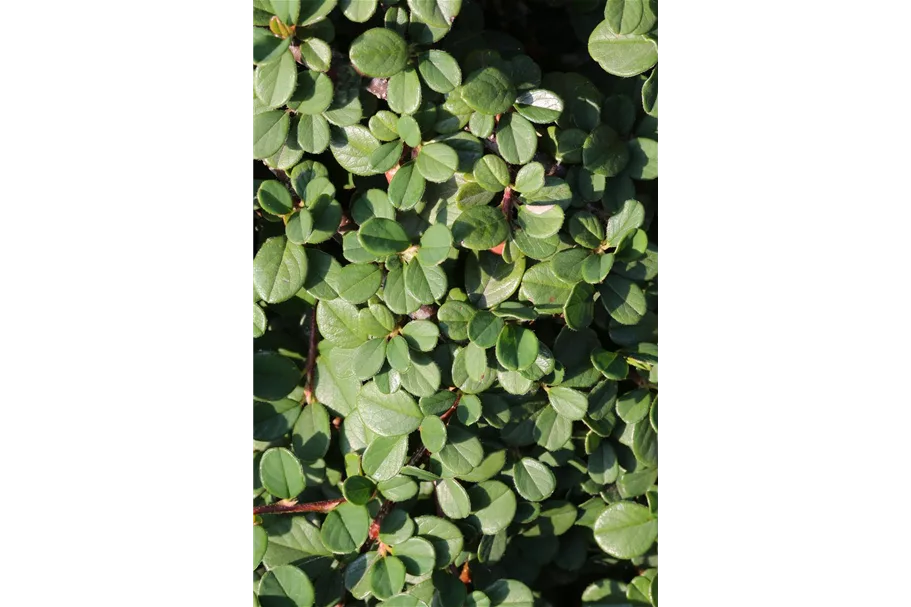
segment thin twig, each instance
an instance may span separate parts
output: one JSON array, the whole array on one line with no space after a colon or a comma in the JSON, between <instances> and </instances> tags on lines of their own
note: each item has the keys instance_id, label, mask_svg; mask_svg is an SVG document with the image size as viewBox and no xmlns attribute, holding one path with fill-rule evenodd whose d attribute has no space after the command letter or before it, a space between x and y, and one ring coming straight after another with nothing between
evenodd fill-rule
<instances>
[{"instance_id":1,"label":"thin twig","mask_svg":"<svg viewBox=\"0 0 911 607\"><path fill-rule=\"evenodd\" d=\"M289 514L305 512L318 512L325 513L330 511L340 504L345 502L346 498L339 498L337 499L306 503L301 504L282 502L254 507L254 515L267 514Z\"/></svg>"},{"instance_id":2,"label":"thin twig","mask_svg":"<svg viewBox=\"0 0 911 607\"><path fill-rule=\"evenodd\" d=\"M306 404L310 404L315 401L313 395L314 387L314 382L315 362L317 351L317 339L316 316L318 301L317 299L314 303L310 321L310 336L309 347L306 370L306 385L304 389L304 398Z\"/></svg>"}]
</instances>

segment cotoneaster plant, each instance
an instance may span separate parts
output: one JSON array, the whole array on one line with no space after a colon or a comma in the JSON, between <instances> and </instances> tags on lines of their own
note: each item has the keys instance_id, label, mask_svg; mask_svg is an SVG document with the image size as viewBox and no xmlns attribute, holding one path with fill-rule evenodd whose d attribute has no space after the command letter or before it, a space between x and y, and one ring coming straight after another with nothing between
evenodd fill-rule
<instances>
[{"instance_id":1,"label":"cotoneaster plant","mask_svg":"<svg viewBox=\"0 0 911 607\"><path fill-rule=\"evenodd\" d=\"M657 2L639 0L254 0L254 409L254 604L269 607L384 605L388 607L559 607L657 603L658 468L657 447Z\"/></svg>"}]
</instances>

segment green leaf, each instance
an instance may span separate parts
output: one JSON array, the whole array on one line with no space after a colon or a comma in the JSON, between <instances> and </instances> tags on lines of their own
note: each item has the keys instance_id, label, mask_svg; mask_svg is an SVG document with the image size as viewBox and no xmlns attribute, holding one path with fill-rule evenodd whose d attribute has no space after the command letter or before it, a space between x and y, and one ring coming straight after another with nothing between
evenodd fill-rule
<instances>
[{"instance_id":1,"label":"green leaf","mask_svg":"<svg viewBox=\"0 0 911 607\"><path fill-rule=\"evenodd\" d=\"M645 296L640 287L628 279L615 275L609 275L599 289L603 305L614 320L625 325L633 325L639 322L646 312L646 303Z\"/></svg>"},{"instance_id":2,"label":"green leaf","mask_svg":"<svg viewBox=\"0 0 911 607\"><path fill-rule=\"evenodd\" d=\"M372 188L361 193L357 196L352 204L351 214L356 223L361 225L371 218L376 217L388 219L395 219L395 209L389 200L387 193L383 190Z\"/></svg>"},{"instance_id":3,"label":"green leaf","mask_svg":"<svg viewBox=\"0 0 911 607\"><path fill-rule=\"evenodd\" d=\"M442 392L425 397L421 399L421 410L426 415L441 415L447 411L454 405L457 397L454 393L447 390Z\"/></svg>"},{"instance_id":4,"label":"green leaf","mask_svg":"<svg viewBox=\"0 0 911 607\"><path fill-rule=\"evenodd\" d=\"M357 505L365 505L372 499L375 492L375 484L369 479L363 476L356 475L348 477L341 486L341 491L348 502Z\"/></svg>"},{"instance_id":5,"label":"green leaf","mask_svg":"<svg viewBox=\"0 0 911 607\"><path fill-rule=\"evenodd\" d=\"M370 585L373 595L380 600L387 599L401 591L404 586L406 570L404 563L395 556L387 555L377 559L370 572Z\"/></svg>"},{"instance_id":6,"label":"green leaf","mask_svg":"<svg viewBox=\"0 0 911 607\"><path fill-rule=\"evenodd\" d=\"M605 485L616 481L619 475L620 470L618 460L614 449L609 441L602 440L590 455L588 462L588 474L592 480L601 485Z\"/></svg>"},{"instance_id":7,"label":"green leaf","mask_svg":"<svg viewBox=\"0 0 911 607\"><path fill-rule=\"evenodd\" d=\"M289 100L296 87L298 78L297 65L289 49L283 53L278 59L257 67L254 74L254 90L256 95L263 104L270 109L282 106Z\"/></svg>"},{"instance_id":8,"label":"green leaf","mask_svg":"<svg viewBox=\"0 0 911 607\"><path fill-rule=\"evenodd\" d=\"M554 474L548 466L532 458L524 457L515 464L513 470L513 478L516 490L524 499L537 502L547 499L554 491L556 487L556 480Z\"/></svg>"},{"instance_id":9,"label":"green leaf","mask_svg":"<svg viewBox=\"0 0 911 607\"><path fill-rule=\"evenodd\" d=\"M527 368L534 363L538 353L539 343L537 338L531 330L515 325L507 325L499 334L496 344L496 356L499 362L508 369L517 371Z\"/></svg>"},{"instance_id":10,"label":"green leaf","mask_svg":"<svg viewBox=\"0 0 911 607\"><path fill-rule=\"evenodd\" d=\"M404 542L413 536L416 530L416 526L413 520L404 509L396 508L391 511L382 521L378 537L380 541L389 546L395 546Z\"/></svg>"},{"instance_id":11,"label":"green leaf","mask_svg":"<svg viewBox=\"0 0 911 607\"><path fill-rule=\"evenodd\" d=\"M484 592L490 600L491 607L497 607L501 606L508 607L533 607L534 603L534 598L530 589L524 583L511 579L500 579L484 589Z\"/></svg>"},{"instance_id":12,"label":"green leaf","mask_svg":"<svg viewBox=\"0 0 911 607\"><path fill-rule=\"evenodd\" d=\"M618 34L644 34L650 32L657 23L657 0L608 0L604 9L604 17L611 30Z\"/></svg>"},{"instance_id":13,"label":"green leaf","mask_svg":"<svg viewBox=\"0 0 911 607\"><path fill-rule=\"evenodd\" d=\"M544 205L528 204L519 206L516 224L532 238L543 239L557 234L564 223L564 212L562 208L556 205Z\"/></svg>"},{"instance_id":14,"label":"green leaf","mask_svg":"<svg viewBox=\"0 0 911 607\"><path fill-rule=\"evenodd\" d=\"M642 105L645 112L650 115L656 118L658 117L658 68L657 65L642 87L641 95Z\"/></svg>"},{"instance_id":15,"label":"green leaf","mask_svg":"<svg viewBox=\"0 0 911 607\"><path fill-rule=\"evenodd\" d=\"M579 330L589 326L594 319L594 287L586 283L577 283L573 287L564 307L563 313L566 324L570 329Z\"/></svg>"},{"instance_id":16,"label":"green leaf","mask_svg":"<svg viewBox=\"0 0 911 607\"><path fill-rule=\"evenodd\" d=\"M267 211L276 215L284 215L293 212L293 204L291 196L287 189L282 183L277 180L266 180L261 183L257 194L257 198L261 207Z\"/></svg>"},{"instance_id":17,"label":"green leaf","mask_svg":"<svg viewBox=\"0 0 911 607\"><path fill-rule=\"evenodd\" d=\"M355 551L366 541L370 522L370 518L366 507L345 502L339 505L327 514L320 531L320 537L327 548L337 554L347 554Z\"/></svg>"},{"instance_id":18,"label":"green leaf","mask_svg":"<svg viewBox=\"0 0 911 607\"><path fill-rule=\"evenodd\" d=\"M518 192L526 194L531 194L540 190L545 185L545 174L543 165L538 162L532 162L523 166L517 173L515 183L515 188Z\"/></svg>"},{"instance_id":19,"label":"green leaf","mask_svg":"<svg viewBox=\"0 0 911 607\"><path fill-rule=\"evenodd\" d=\"M469 128L471 133L476 136L482 138L487 138L492 134L496 123L495 121L495 117L477 112L471 114L469 121Z\"/></svg>"},{"instance_id":20,"label":"green leaf","mask_svg":"<svg viewBox=\"0 0 911 607\"><path fill-rule=\"evenodd\" d=\"M390 200L395 207L401 210L408 210L414 208L421 199L424 194L426 186L426 181L423 175L417 170L415 161L409 161L398 169L390 182L388 191Z\"/></svg>"},{"instance_id":21,"label":"green leaf","mask_svg":"<svg viewBox=\"0 0 911 607\"><path fill-rule=\"evenodd\" d=\"M429 540L422 537L411 537L393 546L392 551L401 561L404 565L406 573L413 576L422 576L428 574L433 570L436 560L436 555L434 546ZM387 601L384 605L389 605L391 601Z\"/></svg>"},{"instance_id":22,"label":"green leaf","mask_svg":"<svg viewBox=\"0 0 911 607\"><path fill-rule=\"evenodd\" d=\"M362 386L357 398L357 406L365 425L381 436L398 436L409 433L418 428L423 416L417 404L412 397L401 391L388 395L382 394L373 380Z\"/></svg>"},{"instance_id":23,"label":"green leaf","mask_svg":"<svg viewBox=\"0 0 911 607\"><path fill-rule=\"evenodd\" d=\"M420 247L417 254L417 258L420 263L425 266L438 265L442 263L447 259L452 248L452 236L450 231L445 224L434 224L427 229L422 235L420 241Z\"/></svg>"},{"instance_id":24,"label":"green leaf","mask_svg":"<svg viewBox=\"0 0 911 607\"><path fill-rule=\"evenodd\" d=\"M307 273L307 256L302 246L290 242L285 236L274 236L265 241L256 255L253 264L253 277L254 287L261 298L268 303L279 303L290 299L302 286Z\"/></svg>"},{"instance_id":25,"label":"green leaf","mask_svg":"<svg viewBox=\"0 0 911 607\"><path fill-rule=\"evenodd\" d=\"M421 141L421 136L420 127L416 120L411 115L404 115L397 120L396 129L405 143L411 147L415 147L419 145Z\"/></svg>"},{"instance_id":26,"label":"green leaf","mask_svg":"<svg viewBox=\"0 0 911 607\"><path fill-rule=\"evenodd\" d=\"M633 200L627 200L621 209L607 220L607 227L604 233L604 240L606 240L609 246L617 246L623 239L626 235L640 227L645 220L645 209L640 202Z\"/></svg>"},{"instance_id":27,"label":"green leaf","mask_svg":"<svg viewBox=\"0 0 911 607\"><path fill-rule=\"evenodd\" d=\"M347 416L355 407L360 384L350 366L350 359L352 351L339 348L321 356L317 364L315 378L315 394L317 399L338 415Z\"/></svg>"},{"instance_id":28,"label":"green leaf","mask_svg":"<svg viewBox=\"0 0 911 607\"><path fill-rule=\"evenodd\" d=\"M570 285L574 285L582 280L582 267L584 260L592 254L588 251L580 248L572 248L558 252L553 258L550 263L554 275L562 281Z\"/></svg>"},{"instance_id":29,"label":"green leaf","mask_svg":"<svg viewBox=\"0 0 911 607\"><path fill-rule=\"evenodd\" d=\"M468 339L467 327L472 317L476 312L474 308L468 304L463 302L450 300L443 304L438 311L437 316L441 332L447 339L455 341L463 341Z\"/></svg>"},{"instance_id":30,"label":"green leaf","mask_svg":"<svg viewBox=\"0 0 911 607\"><path fill-rule=\"evenodd\" d=\"M291 442L294 453L301 461L310 463L315 462L327 454L331 438L330 423L328 412L325 406L315 401L302 409L293 428Z\"/></svg>"},{"instance_id":31,"label":"green leaf","mask_svg":"<svg viewBox=\"0 0 911 607\"><path fill-rule=\"evenodd\" d=\"M253 64L262 65L275 61L282 57L289 47L291 42L290 38L283 39L275 36L267 30L259 27L253 27Z\"/></svg>"},{"instance_id":32,"label":"green leaf","mask_svg":"<svg viewBox=\"0 0 911 607\"><path fill-rule=\"evenodd\" d=\"M364 303L378 291L382 280L382 273L379 267L373 264L350 264L342 268L338 278L337 289L338 295L348 302L354 304Z\"/></svg>"},{"instance_id":33,"label":"green leaf","mask_svg":"<svg viewBox=\"0 0 911 607\"><path fill-rule=\"evenodd\" d=\"M379 559L379 555L377 551L370 551L360 555L350 562L344 571L344 587L351 592L352 596L357 599L364 599L371 595L370 578L373 567Z\"/></svg>"},{"instance_id":34,"label":"green leaf","mask_svg":"<svg viewBox=\"0 0 911 607\"><path fill-rule=\"evenodd\" d=\"M581 276L584 281L590 284L597 284L603 281L610 271L613 265L614 258L613 254L592 254L583 260L581 268Z\"/></svg>"},{"instance_id":35,"label":"green leaf","mask_svg":"<svg viewBox=\"0 0 911 607\"><path fill-rule=\"evenodd\" d=\"M266 572L260 580L258 591L259 604L263 607L310 607L314 601L314 590L309 578L303 571L291 565L281 565Z\"/></svg>"},{"instance_id":36,"label":"green leaf","mask_svg":"<svg viewBox=\"0 0 911 607\"><path fill-rule=\"evenodd\" d=\"M448 53L441 50L432 49L418 56L418 71L429 88L439 93L447 93L462 83L461 69L455 59Z\"/></svg>"},{"instance_id":37,"label":"green leaf","mask_svg":"<svg viewBox=\"0 0 911 607\"><path fill-rule=\"evenodd\" d=\"M268 543L268 536L262 526L256 525L254 527L254 570L258 567L267 549Z\"/></svg>"},{"instance_id":38,"label":"green leaf","mask_svg":"<svg viewBox=\"0 0 911 607\"><path fill-rule=\"evenodd\" d=\"M537 206L556 205L565 210L569 209L573 199L573 194L568 184L562 179L555 177L545 177L544 185L541 189L531 193L523 193L520 198L523 203Z\"/></svg>"},{"instance_id":39,"label":"green leaf","mask_svg":"<svg viewBox=\"0 0 911 607\"><path fill-rule=\"evenodd\" d=\"M318 38L307 38L302 40L299 48L305 66L312 70L320 72L327 72L331 66L332 51L328 44L324 41Z\"/></svg>"},{"instance_id":40,"label":"green leaf","mask_svg":"<svg viewBox=\"0 0 911 607\"><path fill-rule=\"evenodd\" d=\"M329 146L333 156L342 168L356 175L371 175L376 173L370 162L371 155L380 145L379 141L372 135L369 130L358 124L350 126L340 127L334 127L330 129L330 141Z\"/></svg>"},{"instance_id":41,"label":"green leaf","mask_svg":"<svg viewBox=\"0 0 911 607\"><path fill-rule=\"evenodd\" d=\"M407 234L400 224L393 220L379 217L374 217L363 223L358 231L358 240L365 249L376 255L389 255L401 252L410 247L410 240Z\"/></svg>"},{"instance_id":42,"label":"green leaf","mask_svg":"<svg viewBox=\"0 0 911 607\"><path fill-rule=\"evenodd\" d=\"M485 349L475 343L468 343L462 352L465 368L469 378L479 383L484 380L489 370L486 351Z\"/></svg>"},{"instance_id":43,"label":"green leaf","mask_svg":"<svg viewBox=\"0 0 911 607\"><path fill-rule=\"evenodd\" d=\"M388 271L384 287L383 298L384 301L391 311L397 314L409 314L419 309L421 305L408 291L405 286L404 273L402 267L396 267Z\"/></svg>"},{"instance_id":44,"label":"green leaf","mask_svg":"<svg viewBox=\"0 0 911 607\"><path fill-rule=\"evenodd\" d=\"M386 100L391 110L399 114L414 114L421 105L422 97L420 80L415 69L408 67L390 78L387 85Z\"/></svg>"},{"instance_id":45,"label":"green leaf","mask_svg":"<svg viewBox=\"0 0 911 607\"><path fill-rule=\"evenodd\" d=\"M616 558L629 559L642 555L649 549L657 538L658 528L657 518L644 506L626 501L620 501L608 506L596 521L594 528L594 534L596 542L603 551Z\"/></svg>"},{"instance_id":46,"label":"green leaf","mask_svg":"<svg viewBox=\"0 0 911 607\"><path fill-rule=\"evenodd\" d=\"M368 76L380 78L388 78L400 72L405 66L407 59L407 46L402 36L391 30L383 28L374 28L366 31L357 37L351 44L349 53L351 62L359 72Z\"/></svg>"},{"instance_id":47,"label":"green leaf","mask_svg":"<svg viewBox=\"0 0 911 607\"><path fill-rule=\"evenodd\" d=\"M459 13L462 4L462 0L408 0L408 4L413 16L419 17L424 24L438 28L449 28Z\"/></svg>"},{"instance_id":48,"label":"green leaf","mask_svg":"<svg viewBox=\"0 0 911 607\"><path fill-rule=\"evenodd\" d=\"M618 414L622 420L628 424L634 424L644 419L648 414L651 403L651 394L647 388L638 388L620 396L617 400L616 409Z\"/></svg>"},{"instance_id":49,"label":"green leaf","mask_svg":"<svg viewBox=\"0 0 911 607\"><path fill-rule=\"evenodd\" d=\"M364 452L362 462L364 473L378 482L389 480L398 475L407 458L408 436L405 434L400 436L385 437L381 436L376 438L369 444Z\"/></svg>"},{"instance_id":50,"label":"green leaf","mask_svg":"<svg viewBox=\"0 0 911 607\"><path fill-rule=\"evenodd\" d=\"M420 434L422 442L429 452L435 453L441 450L445 444L447 439L447 431L446 426L437 415L428 415L422 420L420 428Z\"/></svg>"},{"instance_id":51,"label":"green leaf","mask_svg":"<svg viewBox=\"0 0 911 607\"><path fill-rule=\"evenodd\" d=\"M445 515L451 519L462 519L467 517L471 512L471 504L468 493L457 480L451 479L444 479L436 483L436 498L440 508Z\"/></svg>"},{"instance_id":52,"label":"green leaf","mask_svg":"<svg viewBox=\"0 0 911 607\"><path fill-rule=\"evenodd\" d=\"M515 495L509 487L502 482L491 480L474 485L468 492L471 501L472 513L470 520L479 526L483 534L492 535L506 528L512 521L515 515L517 503Z\"/></svg>"},{"instance_id":53,"label":"green leaf","mask_svg":"<svg viewBox=\"0 0 911 607\"><path fill-rule=\"evenodd\" d=\"M426 180L436 183L441 183L449 179L454 174L459 162L457 153L446 144L438 143L431 143L422 147L416 159L416 166Z\"/></svg>"},{"instance_id":54,"label":"green leaf","mask_svg":"<svg viewBox=\"0 0 911 607\"><path fill-rule=\"evenodd\" d=\"M646 35L624 34L617 34L612 31L610 22L606 20L597 25L589 37L588 46L589 53L606 72L616 76L629 77L640 74L651 68L657 63L658 55L657 43Z\"/></svg>"},{"instance_id":55,"label":"green leaf","mask_svg":"<svg viewBox=\"0 0 911 607\"><path fill-rule=\"evenodd\" d=\"M456 197L456 201L458 208L463 210L473 206L483 206L488 204L494 197L494 193L485 189L475 182L466 181L459 186Z\"/></svg>"},{"instance_id":56,"label":"green leaf","mask_svg":"<svg viewBox=\"0 0 911 607\"><path fill-rule=\"evenodd\" d=\"M453 425L448 428L448 436L446 444L438 454L440 462L450 471L456 475L466 474L481 463L484 454L482 445L476 436L469 430Z\"/></svg>"},{"instance_id":57,"label":"green leaf","mask_svg":"<svg viewBox=\"0 0 911 607\"><path fill-rule=\"evenodd\" d=\"M452 563L462 550L464 539L462 532L455 525L440 517L429 515L422 515L414 519L418 527L418 535L427 539L432 545L434 549L436 560L434 567L436 569L444 567Z\"/></svg>"},{"instance_id":58,"label":"green leaf","mask_svg":"<svg viewBox=\"0 0 911 607\"><path fill-rule=\"evenodd\" d=\"M250 417L253 427L253 440L266 441L273 441L289 431L296 421L301 411L300 403L293 399L287 398L273 402L262 401L254 399ZM300 373L292 362L293 379L292 390L300 377Z\"/></svg>"},{"instance_id":59,"label":"green leaf","mask_svg":"<svg viewBox=\"0 0 911 607\"><path fill-rule=\"evenodd\" d=\"M393 30L404 36L407 32L409 23L409 14L406 9L398 6L390 6L386 11L384 18L384 26Z\"/></svg>"},{"instance_id":60,"label":"green leaf","mask_svg":"<svg viewBox=\"0 0 911 607\"><path fill-rule=\"evenodd\" d=\"M356 348L367 339L360 330L357 308L352 304L339 299L334 300L321 301L317 307L316 316L317 326L322 337L337 346L343 348Z\"/></svg>"},{"instance_id":61,"label":"green leaf","mask_svg":"<svg viewBox=\"0 0 911 607\"><path fill-rule=\"evenodd\" d=\"M441 381L441 375L440 370L432 358L423 353L413 352L411 355L412 361L412 365L402 376L402 385L404 389L415 396L419 397L432 395L439 389Z\"/></svg>"},{"instance_id":62,"label":"green leaf","mask_svg":"<svg viewBox=\"0 0 911 607\"><path fill-rule=\"evenodd\" d=\"M389 340L386 350L386 358L390 365L393 369L402 373L408 370L411 365L411 359L407 343L399 334Z\"/></svg>"},{"instance_id":63,"label":"green leaf","mask_svg":"<svg viewBox=\"0 0 911 607\"><path fill-rule=\"evenodd\" d=\"M476 250L490 249L502 242L508 237L509 229L503 214L496 209L488 206L472 206L460 215L451 227L454 241L464 248Z\"/></svg>"},{"instance_id":64,"label":"green leaf","mask_svg":"<svg viewBox=\"0 0 911 607\"><path fill-rule=\"evenodd\" d=\"M255 397L273 401L283 398L293 390L301 376L301 372L292 361L276 351L253 352L250 376L250 389Z\"/></svg>"},{"instance_id":65,"label":"green leaf","mask_svg":"<svg viewBox=\"0 0 911 607\"><path fill-rule=\"evenodd\" d=\"M531 527L526 528L521 534L526 537L559 536L564 534L571 529L576 521L578 514L576 507L570 503L558 500L550 500L542 504L542 508L539 516Z\"/></svg>"},{"instance_id":66,"label":"green leaf","mask_svg":"<svg viewBox=\"0 0 911 607\"><path fill-rule=\"evenodd\" d=\"M302 114L320 114L328 109L332 102L333 90L332 82L327 75L312 71L306 71L297 76L297 87L288 103L288 107Z\"/></svg>"},{"instance_id":67,"label":"green leaf","mask_svg":"<svg viewBox=\"0 0 911 607\"><path fill-rule=\"evenodd\" d=\"M285 140L290 127L290 117L285 111L264 111L253 116L253 159L265 159L278 152Z\"/></svg>"},{"instance_id":68,"label":"green leaf","mask_svg":"<svg viewBox=\"0 0 911 607\"><path fill-rule=\"evenodd\" d=\"M570 420L581 420L585 415L588 408L588 400L584 394L576 390L560 386L547 389L548 400L551 406L562 416Z\"/></svg>"},{"instance_id":69,"label":"green leaf","mask_svg":"<svg viewBox=\"0 0 911 607\"><path fill-rule=\"evenodd\" d=\"M261 307L255 303L253 305L253 310L254 338L260 337L265 333L267 326L267 319L265 313Z\"/></svg>"},{"instance_id":70,"label":"green leaf","mask_svg":"<svg viewBox=\"0 0 911 607\"><path fill-rule=\"evenodd\" d=\"M286 236L290 242L301 245L306 243L311 236L313 229L313 216L307 208L303 208L293 213L286 226ZM310 268L309 255L308 256L308 269ZM307 273L309 279L312 270ZM305 278L304 285L309 281Z\"/></svg>"},{"instance_id":71,"label":"green leaf","mask_svg":"<svg viewBox=\"0 0 911 607\"><path fill-rule=\"evenodd\" d=\"M354 353L354 365L358 379L363 381L371 378L379 372L386 359L386 340L383 338L375 338L364 343L357 348Z\"/></svg>"},{"instance_id":72,"label":"green leaf","mask_svg":"<svg viewBox=\"0 0 911 607\"><path fill-rule=\"evenodd\" d=\"M655 467L658 465L658 449L657 434L651 424L643 419L633 425L633 439L632 450L637 460L646 466Z\"/></svg>"},{"instance_id":73,"label":"green leaf","mask_svg":"<svg viewBox=\"0 0 911 607\"><path fill-rule=\"evenodd\" d=\"M608 177L612 177L620 174L629 162L630 154L625 142L620 137L611 127L602 124L590 133L583 144L582 157L585 168L593 173Z\"/></svg>"},{"instance_id":74,"label":"green leaf","mask_svg":"<svg viewBox=\"0 0 911 607\"><path fill-rule=\"evenodd\" d=\"M587 211L582 211L574 214L570 220L569 225L570 234L577 243L589 249L596 249L600 247L605 237L605 229L603 224L597 216Z\"/></svg>"},{"instance_id":75,"label":"green leaf","mask_svg":"<svg viewBox=\"0 0 911 607\"><path fill-rule=\"evenodd\" d=\"M658 157L657 142L652 139L642 137L629 140L628 145L630 158L627 171L630 177L639 180L650 180L658 177Z\"/></svg>"},{"instance_id":76,"label":"green leaf","mask_svg":"<svg viewBox=\"0 0 911 607\"><path fill-rule=\"evenodd\" d=\"M263 486L270 494L282 499L289 499L295 497L305 489L305 480L300 462L291 451L285 448L273 448L265 451L260 462L259 471Z\"/></svg>"},{"instance_id":77,"label":"green leaf","mask_svg":"<svg viewBox=\"0 0 911 607\"><path fill-rule=\"evenodd\" d=\"M536 443L541 446L550 451L556 450L564 446L570 438L572 430L572 421L565 417L559 415L553 407L547 406L540 413L534 421L534 425L533 436Z\"/></svg>"},{"instance_id":78,"label":"green leaf","mask_svg":"<svg viewBox=\"0 0 911 607\"><path fill-rule=\"evenodd\" d=\"M503 319L486 310L479 310L471 319L468 324L468 338L476 345L482 348L490 348L495 346L500 335L505 325Z\"/></svg>"},{"instance_id":79,"label":"green leaf","mask_svg":"<svg viewBox=\"0 0 911 607\"><path fill-rule=\"evenodd\" d=\"M358 23L363 23L369 20L374 14L377 8L378 0L339 0L338 4L346 18L351 21Z\"/></svg>"},{"instance_id":80,"label":"green leaf","mask_svg":"<svg viewBox=\"0 0 911 607\"><path fill-rule=\"evenodd\" d=\"M557 251L560 245L560 240L558 236L554 235L545 239L535 239L531 237L523 230L515 230L513 234L513 243L515 247L519 252L534 260L546 260L552 257Z\"/></svg>"},{"instance_id":81,"label":"green leaf","mask_svg":"<svg viewBox=\"0 0 911 607\"><path fill-rule=\"evenodd\" d=\"M526 271L523 277L519 291L519 297L532 302L539 313L546 314L562 313L563 308L571 293L571 287L556 277L549 263L539 263Z\"/></svg>"},{"instance_id":82,"label":"green leaf","mask_svg":"<svg viewBox=\"0 0 911 607\"><path fill-rule=\"evenodd\" d=\"M476 162L473 168L473 175L479 185L486 190L493 192L503 191L510 183L510 177L507 165L499 156L489 154L484 156ZM543 184L543 168L542 170L542 186Z\"/></svg>"},{"instance_id":83,"label":"green leaf","mask_svg":"<svg viewBox=\"0 0 911 607\"><path fill-rule=\"evenodd\" d=\"M380 141L391 141L400 137L397 128L397 124L400 119L396 114L385 110L381 110L369 118L369 129Z\"/></svg>"},{"instance_id":84,"label":"green leaf","mask_svg":"<svg viewBox=\"0 0 911 607\"><path fill-rule=\"evenodd\" d=\"M419 303L427 305L432 304L445 294L447 285L445 272L438 266L426 266L416 261L412 261L405 265L404 272L404 283L407 293Z\"/></svg>"},{"instance_id":85,"label":"green leaf","mask_svg":"<svg viewBox=\"0 0 911 607\"><path fill-rule=\"evenodd\" d=\"M613 380L622 380L627 378L629 368L627 363L623 356L615 352L607 351L601 348L598 348L591 353L591 360L593 365L607 378Z\"/></svg>"},{"instance_id":86,"label":"green leaf","mask_svg":"<svg viewBox=\"0 0 911 607\"><path fill-rule=\"evenodd\" d=\"M457 419L463 424L467 426L474 425L480 419L482 412L482 405L480 400L477 396L469 394L463 394L455 413ZM463 477L464 481L469 479Z\"/></svg>"},{"instance_id":87,"label":"green leaf","mask_svg":"<svg viewBox=\"0 0 911 607\"><path fill-rule=\"evenodd\" d=\"M398 162L402 154L403 143L400 139L395 141L388 142L381 145L370 155L370 162L373 170L379 173L384 173L394 167Z\"/></svg>"},{"instance_id":88,"label":"green leaf","mask_svg":"<svg viewBox=\"0 0 911 607\"><path fill-rule=\"evenodd\" d=\"M431 352L435 347L439 338L439 329L435 323L427 320L414 320L404 326L401 333L410 348L423 352Z\"/></svg>"},{"instance_id":89,"label":"green leaf","mask_svg":"<svg viewBox=\"0 0 911 607\"><path fill-rule=\"evenodd\" d=\"M405 501L415 496L419 490L416 482L404 476L400 475L388 481L383 481L378 484L378 488L385 498L395 502Z\"/></svg>"},{"instance_id":90,"label":"green leaf","mask_svg":"<svg viewBox=\"0 0 911 607\"><path fill-rule=\"evenodd\" d=\"M521 115L511 113L502 115L498 123L496 139L500 154L507 163L514 164L526 164L531 160L537 149L537 135L531 123Z\"/></svg>"},{"instance_id":91,"label":"green leaf","mask_svg":"<svg viewBox=\"0 0 911 607\"><path fill-rule=\"evenodd\" d=\"M563 110L563 100L555 93L545 89L535 89L522 92L515 100L515 108L523 116L534 123L543 124L554 122L559 118Z\"/></svg>"},{"instance_id":92,"label":"green leaf","mask_svg":"<svg viewBox=\"0 0 911 607\"><path fill-rule=\"evenodd\" d=\"M298 25L303 26L314 24L323 20L336 6L336 0L305 0L302 7L300 9L300 13L298 19Z\"/></svg>"},{"instance_id":93,"label":"green leaf","mask_svg":"<svg viewBox=\"0 0 911 607\"><path fill-rule=\"evenodd\" d=\"M495 67L487 66L471 73L465 80L462 90L462 98L473 110L489 115L500 114L507 111L516 98L516 89L507 75Z\"/></svg>"}]
</instances>

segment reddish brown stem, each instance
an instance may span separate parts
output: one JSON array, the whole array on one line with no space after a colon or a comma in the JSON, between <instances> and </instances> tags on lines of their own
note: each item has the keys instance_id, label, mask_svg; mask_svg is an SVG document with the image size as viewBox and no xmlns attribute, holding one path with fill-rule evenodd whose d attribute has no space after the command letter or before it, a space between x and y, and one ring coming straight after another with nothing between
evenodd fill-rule
<instances>
[{"instance_id":1,"label":"reddish brown stem","mask_svg":"<svg viewBox=\"0 0 911 607\"><path fill-rule=\"evenodd\" d=\"M330 511L340 504L346 502L345 498L339 498L337 499L299 504L278 503L254 507L254 515L267 514L289 514L307 512L318 512L325 513Z\"/></svg>"},{"instance_id":2,"label":"reddish brown stem","mask_svg":"<svg viewBox=\"0 0 911 607\"><path fill-rule=\"evenodd\" d=\"M501 209L508 222L511 217L512 207L512 190L510 187L506 187L503 193L503 196L501 204Z\"/></svg>"},{"instance_id":3,"label":"reddish brown stem","mask_svg":"<svg viewBox=\"0 0 911 607\"><path fill-rule=\"evenodd\" d=\"M469 566L469 561L466 561L463 566L461 573L459 577L460 581L467 585L471 584L471 578Z\"/></svg>"},{"instance_id":4,"label":"reddish brown stem","mask_svg":"<svg viewBox=\"0 0 911 607\"><path fill-rule=\"evenodd\" d=\"M314 383L315 361L317 353L317 339L316 316L318 301L317 299L314 303L310 321L310 336L309 347L306 370L306 385L304 389L304 398L306 404L310 404L315 401L313 395L314 387Z\"/></svg>"}]
</instances>

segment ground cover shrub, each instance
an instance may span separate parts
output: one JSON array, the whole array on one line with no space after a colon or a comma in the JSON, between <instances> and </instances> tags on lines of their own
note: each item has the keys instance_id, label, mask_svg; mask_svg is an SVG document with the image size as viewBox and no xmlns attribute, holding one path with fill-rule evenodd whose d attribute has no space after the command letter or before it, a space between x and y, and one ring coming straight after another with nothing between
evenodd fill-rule
<instances>
[{"instance_id":1,"label":"ground cover shrub","mask_svg":"<svg viewBox=\"0 0 911 607\"><path fill-rule=\"evenodd\" d=\"M657 603L657 3L646 0L254 0L254 410L254 605L271 606L512 607Z\"/></svg>"}]
</instances>

